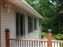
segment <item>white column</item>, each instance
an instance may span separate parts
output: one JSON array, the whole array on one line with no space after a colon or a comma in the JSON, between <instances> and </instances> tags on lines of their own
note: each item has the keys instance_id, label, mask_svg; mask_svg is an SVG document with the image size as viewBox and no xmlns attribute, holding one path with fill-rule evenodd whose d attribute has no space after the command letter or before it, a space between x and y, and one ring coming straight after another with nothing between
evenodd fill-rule
<instances>
[{"instance_id":1,"label":"white column","mask_svg":"<svg viewBox=\"0 0 63 47\"><path fill-rule=\"evenodd\" d=\"M39 19L37 19L37 31L39 31Z\"/></svg>"},{"instance_id":2,"label":"white column","mask_svg":"<svg viewBox=\"0 0 63 47\"><path fill-rule=\"evenodd\" d=\"M39 25L39 19L37 19L37 32L39 35L39 39L40 37L40 33L41 33Z\"/></svg>"},{"instance_id":3,"label":"white column","mask_svg":"<svg viewBox=\"0 0 63 47\"><path fill-rule=\"evenodd\" d=\"M25 38L27 38L28 34L28 17L25 13Z\"/></svg>"}]
</instances>

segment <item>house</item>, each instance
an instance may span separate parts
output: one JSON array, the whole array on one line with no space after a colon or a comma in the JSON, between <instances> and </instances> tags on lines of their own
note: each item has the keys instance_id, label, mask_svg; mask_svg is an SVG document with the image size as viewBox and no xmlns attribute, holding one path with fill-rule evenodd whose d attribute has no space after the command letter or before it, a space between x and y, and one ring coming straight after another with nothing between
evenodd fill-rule
<instances>
[{"instance_id":1,"label":"house","mask_svg":"<svg viewBox=\"0 0 63 47\"><path fill-rule=\"evenodd\" d=\"M29 39L40 38L39 33L40 35L40 29L39 20L44 18L36 11L24 0L0 0L0 47L6 47L5 44L6 46L5 42L6 44L5 33L5 29L8 29L6 28L10 29L10 38L16 38L23 39L21 38Z\"/></svg>"}]
</instances>

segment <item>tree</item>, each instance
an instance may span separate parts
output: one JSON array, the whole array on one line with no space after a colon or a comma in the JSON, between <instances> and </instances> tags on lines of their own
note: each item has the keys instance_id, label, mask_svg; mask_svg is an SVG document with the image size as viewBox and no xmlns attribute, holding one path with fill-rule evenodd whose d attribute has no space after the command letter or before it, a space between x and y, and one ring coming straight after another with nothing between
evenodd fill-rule
<instances>
[{"instance_id":1,"label":"tree","mask_svg":"<svg viewBox=\"0 0 63 47\"><path fill-rule=\"evenodd\" d=\"M37 11L45 18L42 22L43 22L42 25L44 29L43 30L43 31L47 31L47 29L52 28L53 29L53 33L56 33L54 34L58 33L62 33L63 29L63 24L62 26L63 21L62 23L63 19L62 21L63 15L62 17L63 13L63 0L27 0L28 3Z\"/></svg>"}]
</instances>

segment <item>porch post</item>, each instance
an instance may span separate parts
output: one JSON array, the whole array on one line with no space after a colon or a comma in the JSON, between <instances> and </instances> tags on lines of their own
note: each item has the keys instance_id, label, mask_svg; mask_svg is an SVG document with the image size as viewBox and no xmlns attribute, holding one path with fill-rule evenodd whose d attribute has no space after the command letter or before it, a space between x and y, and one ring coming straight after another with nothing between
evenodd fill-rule
<instances>
[{"instance_id":1,"label":"porch post","mask_svg":"<svg viewBox=\"0 0 63 47\"><path fill-rule=\"evenodd\" d=\"M6 41L6 47L10 47L10 32L8 28L6 29L5 29Z\"/></svg>"},{"instance_id":2,"label":"porch post","mask_svg":"<svg viewBox=\"0 0 63 47\"><path fill-rule=\"evenodd\" d=\"M51 34L52 30L50 29L48 29L48 47L52 47L52 32Z\"/></svg>"}]
</instances>

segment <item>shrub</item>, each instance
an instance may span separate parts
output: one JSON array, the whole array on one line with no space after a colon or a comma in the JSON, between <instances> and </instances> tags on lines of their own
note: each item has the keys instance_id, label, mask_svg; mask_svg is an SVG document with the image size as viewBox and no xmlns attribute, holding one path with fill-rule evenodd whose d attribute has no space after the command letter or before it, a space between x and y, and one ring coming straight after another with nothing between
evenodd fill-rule
<instances>
[{"instance_id":1,"label":"shrub","mask_svg":"<svg viewBox=\"0 0 63 47\"><path fill-rule=\"evenodd\" d=\"M59 34L55 35L54 34L54 39L61 40L63 40L63 35Z\"/></svg>"},{"instance_id":2,"label":"shrub","mask_svg":"<svg viewBox=\"0 0 63 47\"><path fill-rule=\"evenodd\" d=\"M47 36L48 36L46 32L42 32L41 34L41 38L47 38Z\"/></svg>"}]
</instances>

